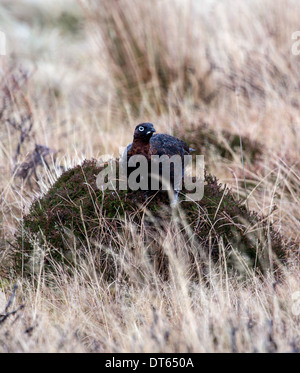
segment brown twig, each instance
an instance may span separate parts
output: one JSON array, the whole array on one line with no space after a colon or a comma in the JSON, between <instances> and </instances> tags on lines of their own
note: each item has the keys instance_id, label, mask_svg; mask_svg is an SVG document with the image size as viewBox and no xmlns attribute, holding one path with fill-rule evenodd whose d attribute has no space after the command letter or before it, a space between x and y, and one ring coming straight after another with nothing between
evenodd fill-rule
<instances>
[{"instance_id":1,"label":"brown twig","mask_svg":"<svg viewBox=\"0 0 300 373\"><path fill-rule=\"evenodd\" d=\"M4 323L5 320L10 316L15 314L20 310L24 308L25 306L26 305L22 304L14 310L9 312L9 308L10 308L12 303L14 299L16 294L16 290L18 289L18 286L15 284L13 288L13 291L8 301L4 311L4 314L0 314L0 324Z\"/></svg>"}]
</instances>

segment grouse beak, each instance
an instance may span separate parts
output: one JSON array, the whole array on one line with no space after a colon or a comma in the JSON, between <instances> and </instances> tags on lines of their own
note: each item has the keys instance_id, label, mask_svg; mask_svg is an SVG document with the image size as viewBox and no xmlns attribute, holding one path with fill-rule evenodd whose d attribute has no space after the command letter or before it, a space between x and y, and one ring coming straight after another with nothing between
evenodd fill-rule
<instances>
[{"instance_id":1,"label":"grouse beak","mask_svg":"<svg viewBox=\"0 0 300 373\"><path fill-rule=\"evenodd\" d=\"M157 131L154 129L154 126L151 130L147 131L146 135L147 134L148 135Z\"/></svg>"}]
</instances>

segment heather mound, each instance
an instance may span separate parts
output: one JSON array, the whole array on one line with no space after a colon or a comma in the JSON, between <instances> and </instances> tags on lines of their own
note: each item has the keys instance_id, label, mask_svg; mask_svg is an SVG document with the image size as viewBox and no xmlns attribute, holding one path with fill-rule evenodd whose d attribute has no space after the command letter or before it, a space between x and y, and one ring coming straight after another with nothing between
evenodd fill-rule
<instances>
[{"instance_id":1,"label":"heather mound","mask_svg":"<svg viewBox=\"0 0 300 373\"><path fill-rule=\"evenodd\" d=\"M199 274L199 269L211 262L216 263L221 260L225 261L229 270L240 272L252 268L264 273L271 265L276 265L285 258L285 247L281 236L272 227L266 218L248 210L243 202L237 200L229 189L219 183L215 177L205 174L204 197L198 202L183 200L187 190L182 189L177 207L173 210L170 206L168 192L159 192L146 200L144 191L114 190L101 190L97 187L96 177L106 164L99 165L95 160L86 160L83 164L70 169L62 174L45 195L36 200L25 217L16 237L19 249L16 253L16 267L31 272L43 264L45 268L51 268L55 262L64 262L69 266L76 265L78 258L82 258L87 250L93 253L95 260L94 264L107 280L114 280L122 271L119 258L128 255L132 257L140 254L136 248L138 239L142 239L145 250L143 254L154 267L166 278L168 271L168 254L164 249L163 241L167 227L174 226L183 239L185 252L190 259L189 274L192 278Z\"/></svg>"}]
</instances>

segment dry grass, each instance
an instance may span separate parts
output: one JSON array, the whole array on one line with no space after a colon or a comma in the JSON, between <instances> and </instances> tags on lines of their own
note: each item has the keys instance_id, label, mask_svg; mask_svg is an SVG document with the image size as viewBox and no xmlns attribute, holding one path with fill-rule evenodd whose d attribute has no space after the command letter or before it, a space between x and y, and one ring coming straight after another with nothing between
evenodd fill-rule
<instances>
[{"instance_id":1,"label":"dry grass","mask_svg":"<svg viewBox=\"0 0 300 373\"><path fill-rule=\"evenodd\" d=\"M281 281L277 282L271 272L261 281L252 273L243 281L227 272L226 257L210 268L196 285L187 276L185 253L192 246L186 242L177 227L166 226L161 233L161 240L171 264L171 279L164 283L146 263L142 235L133 234L123 237L124 253L129 251L132 238L139 249L139 257L115 257L132 277L129 283L118 281L107 285L93 266L93 253L89 253L71 275L59 264L54 274L46 274L42 267L36 280L14 276L10 261L11 242L21 219L34 197L46 191L63 169L77 164L85 158L96 158L104 154L118 155L119 147L131 143L132 129L140 121L152 121L160 132L182 133L206 123L225 142L221 131L236 133L263 144L263 155L259 161L242 163L240 148L234 150L229 160L210 153L208 161L210 172L229 185L240 198L245 198L244 173L246 178L248 202L250 208L267 216L268 221L276 226L287 240L293 240L299 248L300 214L300 171L299 158L300 128L299 107L300 57L292 54L292 34L299 26L300 6L298 0L258 1L203 1L200 7L198 1L104 1L28 2L16 0L0 2L1 28L6 31L8 55L0 57L0 194L0 312L8 317L0 316L0 352L85 351L110 352L299 352L300 314L296 297L299 290L299 262L294 258L284 269ZM29 160L34 153L36 143L52 150L35 163L30 183L16 175L17 166ZM18 287L10 305L6 308L15 283ZM139 276L139 265L143 268L143 282Z\"/></svg>"}]
</instances>

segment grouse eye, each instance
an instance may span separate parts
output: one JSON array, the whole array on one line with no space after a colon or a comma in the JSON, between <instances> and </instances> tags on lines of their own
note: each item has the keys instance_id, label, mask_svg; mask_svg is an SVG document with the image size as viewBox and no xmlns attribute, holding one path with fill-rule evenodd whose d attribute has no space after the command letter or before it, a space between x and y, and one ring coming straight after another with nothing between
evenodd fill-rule
<instances>
[{"instance_id":1,"label":"grouse eye","mask_svg":"<svg viewBox=\"0 0 300 373\"><path fill-rule=\"evenodd\" d=\"M144 127L142 126L140 126L139 129L140 132L144 131Z\"/></svg>"}]
</instances>

